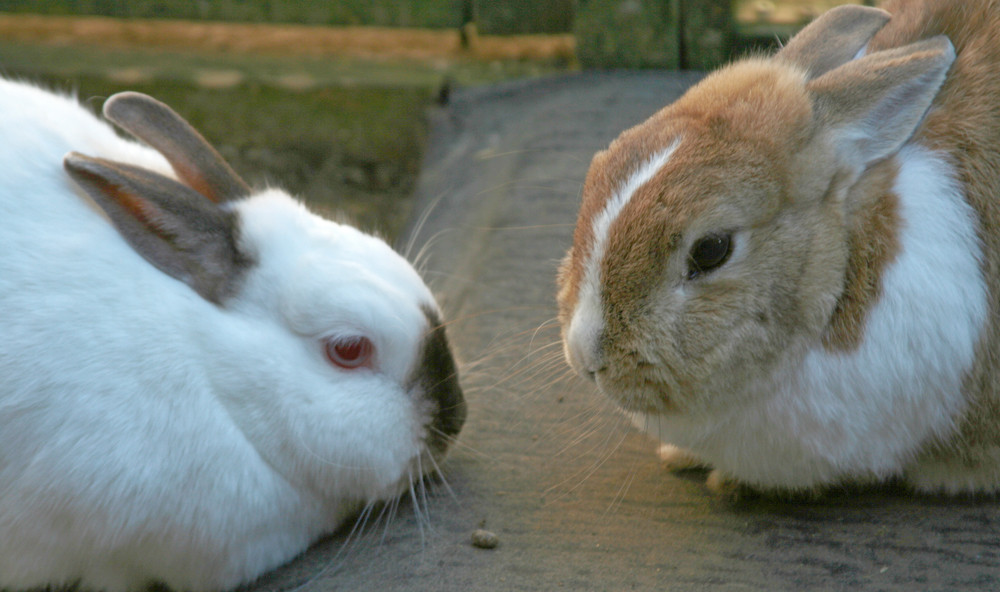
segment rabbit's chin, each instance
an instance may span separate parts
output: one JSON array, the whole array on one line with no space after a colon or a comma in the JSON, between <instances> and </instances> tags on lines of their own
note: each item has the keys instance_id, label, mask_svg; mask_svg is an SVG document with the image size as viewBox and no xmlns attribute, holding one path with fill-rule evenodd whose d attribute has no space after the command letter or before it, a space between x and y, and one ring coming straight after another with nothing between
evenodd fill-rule
<instances>
[{"instance_id":1,"label":"rabbit's chin","mask_svg":"<svg viewBox=\"0 0 1000 592\"><path fill-rule=\"evenodd\" d=\"M596 383L602 394L622 409L626 414L640 416L653 416L670 415L678 413L680 409L669 388L664 385L653 384L633 385L624 386L597 376Z\"/></svg>"}]
</instances>

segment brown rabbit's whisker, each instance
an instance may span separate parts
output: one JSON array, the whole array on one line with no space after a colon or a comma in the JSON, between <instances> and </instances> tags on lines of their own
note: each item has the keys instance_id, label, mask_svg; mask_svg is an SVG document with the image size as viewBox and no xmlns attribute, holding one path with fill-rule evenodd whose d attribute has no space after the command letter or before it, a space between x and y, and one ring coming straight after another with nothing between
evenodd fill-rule
<instances>
[{"instance_id":1,"label":"brown rabbit's whisker","mask_svg":"<svg viewBox=\"0 0 1000 592\"><path fill-rule=\"evenodd\" d=\"M440 325L443 327L449 327L454 324L464 322L486 316L493 315L498 315L508 313L537 310L541 307L533 306L512 306L508 307L480 310L473 313L467 313L461 316L455 317L450 317Z\"/></svg>"},{"instance_id":2,"label":"brown rabbit's whisker","mask_svg":"<svg viewBox=\"0 0 1000 592\"><path fill-rule=\"evenodd\" d=\"M624 501L627 498L628 492L638 473L638 460L633 460L627 474L626 478L622 480L616 492L605 511L604 516L611 516Z\"/></svg>"},{"instance_id":3,"label":"brown rabbit's whisker","mask_svg":"<svg viewBox=\"0 0 1000 592\"><path fill-rule=\"evenodd\" d=\"M538 230L549 230L557 228L571 228L575 225L571 223L557 223L553 224L530 225L516 226L476 226L470 227L477 230L490 231L515 231Z\"/></svg>"},{"instance_id":4,"label":"brown rabbit's whisker","mask_svg":"<svg viewBox=\"0 0 1000 592\"><path fill-rule=\"evenodd\" d=\"M579 477L578 483L566 489L546 503L550 503L563 498L583 485L583 483L606 463L622 445L628 435L628 432L622 432L621 436L610 449L605 449L591 465L592 466L577 471L562 481L546 489L543 494L547 495L564 486L573 478ZM610 440L611 434L610 432L601 444L607 444ZM588 449L588 451L594 450L596 446Z\"/></svg>"},{"instance_id":5,"label":"brown rabbit's whisker","mask_svg":"<svg viewBox=\"0 0 1000 592\"><path fill-rule=\"evenodd\" d=\"M577 425L589 428L579 432L576 436L566 441L564 445L557 453L557 455L563 455L567 453L571 450L577 449L583 443L599 431L600 426L598 413L593 409L585 409L564 420L570 425Z\"/></svg>"},{"instance_id":6,"label":"brown rabbit's whisker","mask_svg":"<svg viewBox=\"0 0 1000 592\"><path fill-rule=\"evenodd\" d=\"M539 373L539 366L543 364L548 365L558 362L562 357L560 349L553 352L545 352L546 349L551 349L562 344L557 342L546 346L538 347L529 351L510 364L505 374L497 380L496 384L503 384L526 375L533 377ZM509 350L499 350L491 353L490 358L494 357L498 354ZM539 359L539 352L543 353ZM485 358L479 361L484 361L489 358Z\"/></svg>"}]
</instances>

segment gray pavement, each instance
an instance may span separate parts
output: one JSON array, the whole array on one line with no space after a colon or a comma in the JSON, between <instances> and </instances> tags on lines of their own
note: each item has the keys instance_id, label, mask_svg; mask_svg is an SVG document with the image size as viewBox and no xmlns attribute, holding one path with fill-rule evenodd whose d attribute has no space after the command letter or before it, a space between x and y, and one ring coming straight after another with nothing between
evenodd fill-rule
<instances>
[{"instance_id":1,"label":"gray pavement","mask_svg":"<svg viewBox=\"0 0 1000 592\"><path fill-rule=\"evenodd\" d=\"M580 590L1000 590L1000 501L915 497L894 488L834 491L818 501L724 500L705 490L703 473L671 474L658 465L654 442L628 428L623 418L588 385L574 378L563 363L554 303L554 271L571 238L582 181L592 155L624 129L639 122L678 96L697 77L670 73L594 73L459 92L449 107L436 114L430 149L418 189L418 211L431 212L423 225L409 229L416 250L424 246L424 273L443 301L470 408L469 420L444 470L452 493L437 485L417 512L409 502L401 505L392 520L370 521L361 534L342 532L317 544L300 559L260 580L253 590L505 591ZM470 545L471 532L481 526L498 534L500 546L488 551Z\"/></svg>"}]
</instances>

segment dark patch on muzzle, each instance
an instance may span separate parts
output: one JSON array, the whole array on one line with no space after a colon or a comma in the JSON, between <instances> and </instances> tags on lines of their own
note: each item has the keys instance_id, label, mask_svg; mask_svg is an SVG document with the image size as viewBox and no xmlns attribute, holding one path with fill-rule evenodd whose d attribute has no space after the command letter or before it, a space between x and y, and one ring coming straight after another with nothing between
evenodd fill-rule
<instances>
[{"instance_id":1,"label":"dark patch on muzzle","mask_svg":"<svg viewBox=\"0 0 1000 592\"><path fill-rule=\"evenodd\" d=\"M445 329L436 313L425 306L423 310L428 320L430 327L422 343L418 366L414 372L410 384L438 406L434 415L428 440L428 444L434 452L443 452L447 449L451 439L459 433L465 421L467 410L463 394L459 384L457 369L445 333Z\"/></svg>"}]
</instances>

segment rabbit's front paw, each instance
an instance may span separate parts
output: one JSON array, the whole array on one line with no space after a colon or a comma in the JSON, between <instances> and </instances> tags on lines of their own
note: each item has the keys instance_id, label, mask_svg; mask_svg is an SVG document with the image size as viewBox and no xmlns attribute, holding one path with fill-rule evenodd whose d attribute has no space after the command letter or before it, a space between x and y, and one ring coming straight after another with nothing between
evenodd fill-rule
<instances>
[{"instance_id":1,"label":"rabbit's front paw","mask_svg":"<svg viewBox=\"0 0 1000 592\"><path fill-rule=\"evenodd\" d=\"M695 469L702 469L709 468L707 464L689 450L666 443L662 443L657 450L657 454L663 467L672 472Z\"/></svg>"}]
</instances>

